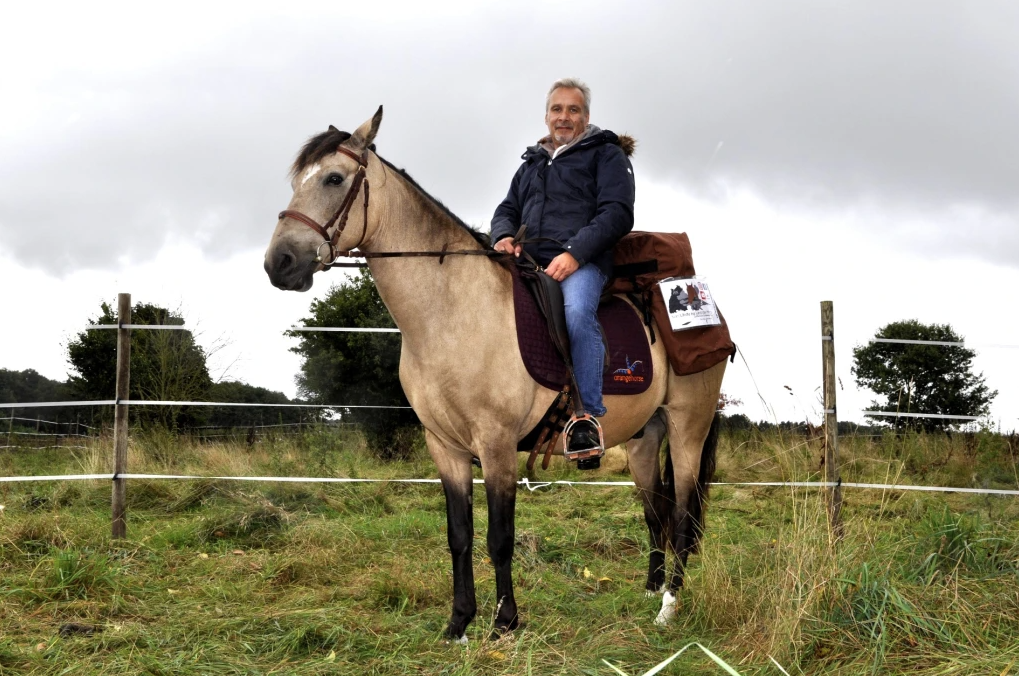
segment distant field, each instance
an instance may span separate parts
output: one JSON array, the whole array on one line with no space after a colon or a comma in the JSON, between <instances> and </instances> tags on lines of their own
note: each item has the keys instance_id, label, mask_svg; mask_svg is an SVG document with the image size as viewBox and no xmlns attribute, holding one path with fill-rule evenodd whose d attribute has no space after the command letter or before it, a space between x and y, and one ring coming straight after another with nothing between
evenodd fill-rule
<instances>
[{"instance_id":1,"label":"distant field","mask_svg":"<svg viewBox=\"0 0 1019 676\"><path fill-rule=\"evenodd\" d=\"M475 565L480 609L466 649L441 641L451 599L451 574L445 539L444 501L439 486L396 484L325 485L133 480L128 484L129 541L110 543L109 482L0 483L0 674L611 674L603 659L639 675L693 640L706 645L741 674L782 674L769 657L791 674L1019 674L1019 498L845 490L846 539L835 552L829 546L820 494L799 488L713 488L703 549L692 561L677 622L663 630L651 624L660 602L643 598L648 546L642 515L631 488L555 487L519 493L514 572L524 628L494 643L487 639L495 603L493 575L485 550L486 512L483 490L477 488ZM357 433L347 430L213 444L154 434L133 437L130 471L249 475L310 475L394 478L435 476L427 457L386 465L365 457ZM1012 488L1019 487L1014 440L981 433L967 437L922 436L842 439L843 480ZM734 432L721 438L718 481L818 480L819 442L793 434ZM80 450L0 451L0 475L108 472L108 445L92 440ZM624 456L616 454L601 471L581 474L557 464L538 478L627 479ZM703 653L688 651L661 674L723 674Z\"/></svg>"}]
</instances>

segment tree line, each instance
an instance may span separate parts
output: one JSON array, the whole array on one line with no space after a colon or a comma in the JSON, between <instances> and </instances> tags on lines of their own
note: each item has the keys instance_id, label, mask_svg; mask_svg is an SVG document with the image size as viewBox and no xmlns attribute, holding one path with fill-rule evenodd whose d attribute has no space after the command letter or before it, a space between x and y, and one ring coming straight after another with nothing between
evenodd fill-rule
<instances>
[{"instance_id":1,"label":"tree line","mask_svg":"<svg viewBox=\"0 0 1019 676\"><path fill-rule=\"evenodd\" d=\"M188 330L133 330L131 334L130 389L128 398L136 400L206 401L284 404L296 403L282 393L236 381L213 382L208 369L206 351ZM117 332L109 330L86 330L75 335L66 346L70 374L66 382L49 379L33 370L17 371L0 369L0 403L83 400L107 400L115 398ZM321 413L307 409L244 407L134 406L130 408L131 423L146 426L156 425L171 431L190 431L200 427L247 427L260 424L293 423L317 420ZM68 424L77 422L97 428L112 425L112 406L66 407L25 410L51 421ZM181 313L151 304L140 303L133 308L131 323L149 325L184 325ZM103 301L98 315L89 319L92 324L117 324L119 319L115 308Z\"/></svg>"},{"instance_id":2,"label":"tree line","mask_svg":"<svg viewBox=\"0 0 1019 676\"><path fill-rule=\"evenodd\" d=\"M343 420L359 424L373 453L385 457L407 456L419 435L419 423L412 410L391 407L409 407L399 382L399 333L286 332L299 342L291 350L301 357L301 368L296 377L299 399L292 401L282 393L236 381L213 382L207 366L208 353L188 330L156 331L132 330L130 399L143 400L208 401L285 404L289 403L340 404L384 407L337 409ZM857 385L879 396L870 404L873 410L906 413L985 416L997 392L988 389L983 374L972 371L973 350L964 347L874 342L854 348L852 372ZM66 382L53 381L32 370L14 371L0 369L0 402L112 399L115 391L116 335L114 331L82 331L66 344L70 375ZM260 424L308 422L322 419L325 414L313 409L240 407L136 406L131 407L132 422L183 431L205 426L245 427ZM365 268L334 285L323 299L313 301L303 322L308 327L396 327ZM908 320L890 323L877 331L878 338L962 343L963 339L950 326ZM960 425L956 420L932 418L869 418L867 431L908 426L929 431L946 430ZM103 426L111 423L112 407L88 409L59 408L46 410L49 419ZM142 302L133 308L132 323L183 325L181 313ZM740 414L725 416L724 427L733 430L770 425ZM116 309L104 302L92 323L117 324ZM790 430L803 424L790 422L777 425ZM861 431L858 425L846 423L846 431Z\"/></svg>"}]
</instances>

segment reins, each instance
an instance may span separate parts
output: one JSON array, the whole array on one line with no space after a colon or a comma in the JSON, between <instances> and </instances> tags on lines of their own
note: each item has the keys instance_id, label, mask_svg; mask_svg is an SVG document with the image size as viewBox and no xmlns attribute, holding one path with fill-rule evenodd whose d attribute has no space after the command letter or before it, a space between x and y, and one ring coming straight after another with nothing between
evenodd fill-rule
<instances>
[{"instance_id":1,"label":"reins","mask_svg":"<svg viewBox=\"0 0 1019 676\"><path fill-rule=\"evenodd\" d=\"M324 269L335 267L365 267L366 263L336 263L337 258L366 258L437 257L441 266L446 256L483 256L494 259L509 257L513 255L489 249L465 249L449 250L445 244L441 250L370 252L354 252L366 235L370 186L366 171L368 165L369 149L365 149L360 156L347 148L340 146L336 150L358 161L358 168L354 176L352 184L340 206L326 224L322 225L310 217L296 210L284 210L279 213L279 219L291 218L311 228L323 237L323 242L316 251L316 261L322 264ZM353 247L346 250L337 250L336 246L346 226L351 209L363 184L364 189L362 233ZM524 240L526 226L521 226L513 240L514 244L542 241L558 241L547 238L535 238ZM328 262L322 259L321 248L328 244L329 254ZM336 225L334 233L330 236L328 230Z\"/></svg>"}]
</instances>

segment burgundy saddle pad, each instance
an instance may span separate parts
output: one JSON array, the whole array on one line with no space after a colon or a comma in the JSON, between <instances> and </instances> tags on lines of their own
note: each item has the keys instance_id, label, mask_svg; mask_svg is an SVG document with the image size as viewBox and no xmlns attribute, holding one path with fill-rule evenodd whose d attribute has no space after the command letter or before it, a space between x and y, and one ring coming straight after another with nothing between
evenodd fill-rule
<instances>
[{"instance_id":1,"label":"burgundy saddle pad","mask_svg":"<svg viewBox=\"0 0 1019 676\"><path fill-rule=\"evenodd\" d=\"M613 297L599 306L598 317L607 337L610 366L603 379L603 395L626 395L643 393L650 386L653 375L650 348L641 319L631 306L619 298ZM534 298L514 271L513 287L518 344L527 370L531 377L542 386L555 390L561 390L567 382L567 370L550 337L547 326Z\"/></svg>"}]
</instances>

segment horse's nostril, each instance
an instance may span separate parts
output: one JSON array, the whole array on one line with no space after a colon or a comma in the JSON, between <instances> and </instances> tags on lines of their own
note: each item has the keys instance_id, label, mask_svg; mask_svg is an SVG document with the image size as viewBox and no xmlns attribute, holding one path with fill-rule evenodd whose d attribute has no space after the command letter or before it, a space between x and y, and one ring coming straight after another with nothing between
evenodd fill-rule
<instances>
[{"instance_id":1,"label":"horse's nostril","mask_svg":"<svg viewBox=\"0 0 1019 676\"><path fill-rule=\"evenodd\" d=\"M295 263L295 258L292 254L288 253L281 253L279 258L278 271L280 272L284 272L293 267Z\"/></svg>"}]
</instances>

